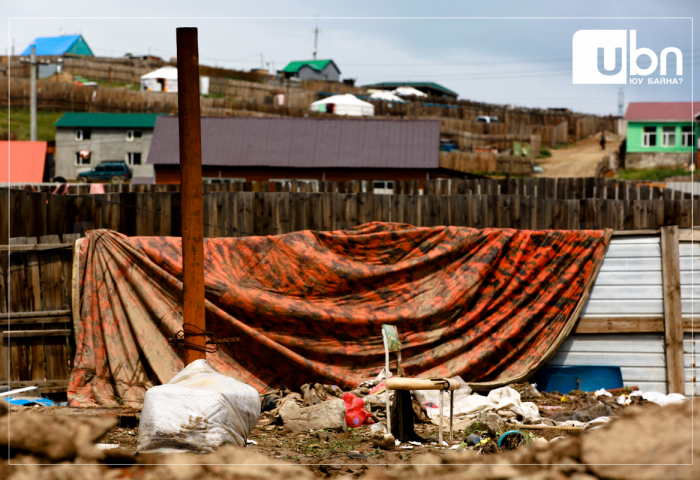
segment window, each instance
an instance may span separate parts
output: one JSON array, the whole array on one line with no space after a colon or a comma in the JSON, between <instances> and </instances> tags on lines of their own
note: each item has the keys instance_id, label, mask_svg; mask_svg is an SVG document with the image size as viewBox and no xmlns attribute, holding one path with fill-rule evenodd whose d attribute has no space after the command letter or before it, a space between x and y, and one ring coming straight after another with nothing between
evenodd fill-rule
<instances>
[{"instance_id":1,"label":"window","mask_svg":"<svg viewBox=\"0 0 700 480\"><path fill-rule=\"evenodd\" d=\"M143 132L138 130L128 130L126 133L126 141L134 141L135 139L139 139L143 137Z\"/></svg>"},{"instance_id":2,"label":"window","mask_svg":"<svg viewBox=\"0 0 700 480\"><path fill-rule=\"evenodd\" d=\"M694 144L694 137L693 126L682 126L681 129L681 145L685 147L692 147Z\"/></svg>"},{"instance_id":3,"label":"window","mask_svg":"<svg viewBox=\"0 0 700 480\"><path fill-rule=\"evenodd\" d=\"M91 130L76 130L75 135L75 140L77 141L90 140L91 138Z\"/></svg>"},{"instance_id":4,"label":"window","mask_svg":"<svg viewBox=\"0 0 700 480\"><path fill-rule=\"evenodd\" d=\"M662 146L667 147L672 147L676 146L676 126L666 126L662 128Z\"/></svg>"},{"instance_id":5,"label":"window","mask_svg":"<svg viewBox=\"0 0 700 480\"><path fill-rule=\"evenodd\" d=\"M656 146L656 127L643 127L643 146L646 147Z\"/></svg>"},{"instance_id":6,"label":"window","mask_svg":"<svg viewBox=\"0 0 700 480\"><path fill-rule=\"evenodd\" d=\"M75 155L75 165L78 166L90 165L91 163L91 154L84 151L82 152L76 152Z\"/></svg>"},{"instance_id":7,"label":"window","mask_svg":"<svg viewBox=\"0 0 700 480\"><path fill-rule=\"evenodd\" d=\"M127 153L127 163L130 165L141 165L141 153L135 153L131 152L133 153Z\"/></svg>"}]
</instances>

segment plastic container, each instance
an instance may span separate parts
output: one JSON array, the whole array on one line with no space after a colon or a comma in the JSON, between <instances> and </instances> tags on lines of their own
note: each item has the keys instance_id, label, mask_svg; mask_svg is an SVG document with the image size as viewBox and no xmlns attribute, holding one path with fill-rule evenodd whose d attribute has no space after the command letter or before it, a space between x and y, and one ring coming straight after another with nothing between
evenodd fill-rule
<instances>
[{"instance_id":1,"label":"plastic container","mask_svg":"<svg viewBox=\"0 0 700 480\"><path fill-rule=\"evenodd\" d=\"M346 426L353 428L357 428L365 424L369 425L374 423L369 412L366 411L364 407L364 400L356 396L350 392L345 392L342 398L345 403L346 413Z\"/></svg>"}]
</instances>

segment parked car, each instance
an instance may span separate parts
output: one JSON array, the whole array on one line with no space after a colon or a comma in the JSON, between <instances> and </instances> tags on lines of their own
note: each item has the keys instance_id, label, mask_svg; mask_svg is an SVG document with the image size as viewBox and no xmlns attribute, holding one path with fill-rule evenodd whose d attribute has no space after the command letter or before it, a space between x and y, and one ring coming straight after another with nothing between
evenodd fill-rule
<instances>
[{"instance_id":1,"label":"parked car","mask_svg":"<svg viewBox=\"0 0 700 480\"><path fill-rule=\"evenodd\" d=\"M498 117L492 116L479 116L476 118L476 122L483 123L497 123L498 121Z\"/></svg>"},{"instance_id":2,"label":"parked car","mask_svg":"<svg viewBox=\"0 0 700 480\"><path fill-rule=\"evenodd\" d=\"M99 163L96 167L88 171L80 173L78 176L78 180L82 183L94 182L101 183L117 183L129 180L132 178L132 171L124 161L104 161Z\"/></svg>"}]
</instances>

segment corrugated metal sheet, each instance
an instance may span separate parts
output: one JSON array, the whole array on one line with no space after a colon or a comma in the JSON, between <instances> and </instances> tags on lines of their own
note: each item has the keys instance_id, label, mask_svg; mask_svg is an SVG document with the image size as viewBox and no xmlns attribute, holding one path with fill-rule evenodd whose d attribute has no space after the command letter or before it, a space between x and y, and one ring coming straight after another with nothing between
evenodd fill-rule
<instances>
[{"instance_id":1,"label":"corrugated metal sheet","mask_svg":"<svg viewBox=\"0 0 700 480\"><path fill-rule=\"evenodd\" d=\"M311 118L203 117L202 122L202 161L204 166L252 166L306 168L439 168L440 121L434 120L372 120ZM158 165L179 165L178 117L158 117L147 163Z\"/></svg>"},{"instance_id":2,"label":"corrugated metal sheet","mask_svg":"<svg viewBox=\"0 0 700 480\"><path fill-rule=\"evenodd\" d=\"M582 312L581 317L663 316L663 308L661 258L660 236L649 236L647 237L621 237L612 239L588 300Z\"/></svg>"},{"instance_id":3,"label":"corrugated metal sheet","mask_svg":"<svg viewBox=\"0 0 700 480\"><path fill-rule=\"evenodd\" d=\"M662 275L660 238L656 236L644 237L625 237L613 238L591 293L582 313L581 317L663 317ZM661 332L640 334L571 334L547 365L554 366L605 365L621 367L624 386L637 386L644 391L656 391L667 394L666 362L664 336ZM690 316L693 311L694 300L700 300L700 244L681 243L679 247L681 275L681 299L683 316ZM684 374L686 385L686 395L700 395L695 366L700 358L700 339L687 332L684 338Z\"/></svg>"},{"instance_id":4,"label":"corrugated metal sheet","mask_svg":"<svg viewBox=\"0 0 700 480\"><path fill-rule=\"evenodd\" d=\"M700 183L696 182L665 182L666 188L680 191L686 193L690 193L694 195L700 194Z\"/></svg>"}]
</instances>

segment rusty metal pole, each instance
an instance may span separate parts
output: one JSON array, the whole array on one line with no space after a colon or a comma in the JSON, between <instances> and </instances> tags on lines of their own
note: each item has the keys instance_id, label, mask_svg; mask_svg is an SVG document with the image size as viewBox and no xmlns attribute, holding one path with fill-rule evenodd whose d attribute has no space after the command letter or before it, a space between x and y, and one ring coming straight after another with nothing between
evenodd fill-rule
<instances>
[{"instance_id":1,"label":"rusty metal pole","mask_svg":"<svg viewBox=\"0 0 700 480\"><path fill-rule=\"evenodd\" d=\"M205 303L204 270L202 176L201 143L201 129L199 83L198 40L197 28L176 28L177 55L180 169L181 197L181 213L184 293L183 298L184 324L185 341L200 348L184 347L184 364L188 365L195 360L206 358L204 350L206 339L203 333L205 329Z\"/></svg>"}]
</instances>

